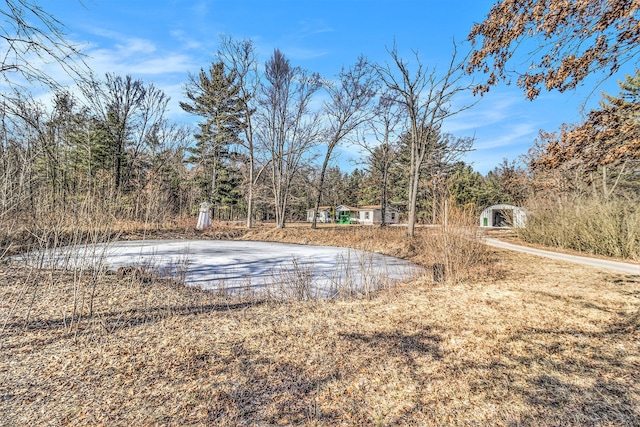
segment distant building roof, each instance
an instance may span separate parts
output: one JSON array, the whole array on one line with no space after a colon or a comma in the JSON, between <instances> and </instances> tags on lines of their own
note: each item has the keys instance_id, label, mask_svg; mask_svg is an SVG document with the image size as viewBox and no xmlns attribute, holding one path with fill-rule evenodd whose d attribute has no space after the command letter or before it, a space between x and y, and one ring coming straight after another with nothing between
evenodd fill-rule
<instances>
[{"instance_id":1,"label":"distant building roof","mask_svg":"<svg viewBox=\"0 0 640 427\"><path fill-rule=\"evenodd\" d=\"M369 205L365 206L362 206L358 209L363 210L371 210L382 209L382 206L380 205ZM386 209L389 209L398 210L394 207L389 205L387 205Z\"/></svg>"},{"instance_id":2,"label":"distant building roof","mask_svg":"<svg viewBox=\"0 0 640 427\"><path fill-rule=\"evenodd\" d=\"M353 207L346 205L339 205L336 209L336 210L341 211L359 211L359 208Z\"/></svg>"}]
</instances>

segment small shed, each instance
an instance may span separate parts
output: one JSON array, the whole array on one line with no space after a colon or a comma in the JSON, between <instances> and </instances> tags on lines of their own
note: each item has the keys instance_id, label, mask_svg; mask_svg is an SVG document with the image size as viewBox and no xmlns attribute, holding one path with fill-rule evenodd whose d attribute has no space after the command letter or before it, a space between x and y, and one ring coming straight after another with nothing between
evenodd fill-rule
<instances>
[{"instance_id":1,"label":"small shed","mask_svg":"<svg viewBox=\"0 0 640 427\"><path fill-rule=\"evenodd\" d=\"M382 224L382 205L372 205L370 206L363 206L359 208L359 223L364 224ZM387 206L385 214L385 224L394 224L398 223L399 219L399 211L391 206Z\"/></svg>"},{"instance_id":2,"label":"small shed","mask_svg":"<svg viewBox=\"0 0 640 427\"><path fill-rule=\"evenodd\" d=\"M521 208L507 204L498 204L486 208L482 212L480 218L480 226L498 228L503 227L524 228L526 224L526 212Z\"/></svg>"},{"instance_id":3,"label":"small shed","mask_svg":"<svg viewBox=\"0 0 640 427\"><path fill-rule=\"evenodd\" d=\"M318 210L316 222L323 223L328 223L333 222L332 212L334 207L328 206L320 206ZM314 209L307 209L307 222L313 222L313 217Z\"/></svg>"}]
</instances>

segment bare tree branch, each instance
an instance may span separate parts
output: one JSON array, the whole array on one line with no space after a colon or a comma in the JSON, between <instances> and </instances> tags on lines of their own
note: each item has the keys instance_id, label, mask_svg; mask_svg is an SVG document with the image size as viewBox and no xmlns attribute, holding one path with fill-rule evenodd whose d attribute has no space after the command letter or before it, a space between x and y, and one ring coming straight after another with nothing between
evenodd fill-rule
<instances>
[{"instance_id":1,"label":"bare tree branch","mask_svg":"<svg viewBox=\"0 0 640 427\"><path fill-rule=\"evenodd\" d=\"M50 63L58 64L72 79L84 79L88 71L79 47L66 40L65 26L52 15L41 8L36 0L4 0L4 6L0 6L0 17L3 21L0 25L0 73L5 82L11 87L20 86L25 83L33 84L37 82L51 89L59 88L60 84L55 77L45 70Z\"/></svg>"}]
</instances>

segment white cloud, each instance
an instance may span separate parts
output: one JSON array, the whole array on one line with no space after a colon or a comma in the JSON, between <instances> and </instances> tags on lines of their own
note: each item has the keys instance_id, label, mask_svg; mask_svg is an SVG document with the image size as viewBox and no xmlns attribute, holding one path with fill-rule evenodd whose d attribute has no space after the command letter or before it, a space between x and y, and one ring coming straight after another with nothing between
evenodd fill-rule
<instances>
[{"instance_id":1,"label":"white cloud","mask_svg":"<svg viewBox=\"0 0 640 427\"><path fill-rule=\"evenodd\" d=\"M202 1L195 2L189 9L193 15L203 17L209 15L210 8L209 4L210 2L206 0L202 0Z\"/></svg>"},{"instance_id":2,"label":"white cloud","mask_svg":"<svg viewBox=\"0 0 640 427\"><path fill-rule=\"evenodd\" d=\"M478 150L482 150L502 147L526 144L530 145L537 134L539 128L532 124L526 123L518 123L511 125L502 125L500 131L495 131L489 136L483 137L481 141L479 138L479 143L474 144L474 148Z\"/></svg>"},{"instance_id":3,"label":"white cloud","mask_svg":"<svg viewBox=\"0 0 640 427\"><path fill-rule=\"evenodd\" d=\"M462 132L471 131L503 122L508 119L513 120L528 120L527 117L522 116L522 108L515 108L524 101L521 95L515 94L492 94L490 93L483 98L477 99L471 98L467 100L468 106L475 101L479 101L473 107L458 114L445 122L446 131L455 134Z\"/></svg>"},{"instance_id":4,"label":"white cloud","mask_svg":"<svg viewBox=\"0 0 640 427\"><path fill-rule=\"evenodd\" d=\"M149 40L136 37L127 37L112 31L98 29L94 29L94 33L103 36L86 45L83 52L87 56L83 59L97 78L103 79L106 73L114 73L121 76L130 75L137 79L141 79L147 84L152 83L170 97L169 109L168 114L171 118L183 121L192 121L191 117L182 111L178 104L183 98L183 85L186 81L188 72L196 71L200 66L199 61L194 57L180 50L169 50ZM71 91L76 92L71 77L57 64L48 64L35 57L32 65L36 66L45 71L61 84L69 86ZM52 95L44 87L41 92L34 88L34 96L49 106Z\"/></svg>"},{"instance_id":5,"label":"white cloud","mask_svg":"<svg viewBox=\"0 0 640 427\"><path fill-rule=\"evenodd\" d=\"M493 90L480 99L471 109L464 111L445 122L445 131L458 136L475 136L473 151L464 156L464 161L473 164L474 169L484 173L492 169L505 158L513 160L527 151L536 137L540 128L544 127L545 116L540 114L539 103L535 104L527 101L519 90L511 88L506 88L501 91ZM475 100L470 95L466 102Z\"/></svg>"},{"instance_id":6,"label":"white cloud","mask_svg":"<svg viewBox=\"0 0 640 427\"><path fill-rule=\"evenodd\" d=\"M280 49L291 59L298 60L304 60L313 59L325 56L329 53L327 50L321 50L306 48L291 46Z\"/></svg>"},{"instance_id":7,"label":"white cloud","mask_svg":"<svg viewBox=\"0 0 640 427\"><path fill-rule=\"evenodd\" d=\"M86 53L88 57L87 62L97 75L103 75L107 72L114 72L120 74L145 75L159 75L175 73L185 73L194 68L194 60L189 56L182 53L166 51L160 51L154 44L138 39L122 44L117 44L112 47L104 47L93 49L88 49Z\"/></svg>"},{"instance_id":8,"label":"white cloud","mask_svg":"<svg viewBox=\"0 0 640 427\"><path fill-rule=\"evenodd\" d=\"M172 37L181 43L181 49L186 50L190 50L201 49L204 45L202 42L196 39L189 37L184 31L180 30L174 30L170 32Z\"/></svg>"},{"instance_id":9,"label":"white cloud","mask_svg":"<svg viewBox=\"0 0 640 427\"><path fill-rule=\"evenodd\" d=\"M131 38L123 40L123 43L119 43L115 45L118 51L125 52L130 55L137 54L150 54L156 52L157 49L155 45L150 41L138 38Z\"/></svg>"},{"instance_id":10,"label":"white cloud","mask_svg":"<svg viewBox=\"0 0 640 427\"><path fill-rule=\"evenodd\" d=\"M319 20L311 21L303 20L299 21L300 29L294 35L295 38L305 38L319 34L330 33L334 31L334 29L323 21Z\"/></svg>"},{"instance_id":11,"label":"white cloud","mask_svg":"<svg viewBox=\"0 0 640 427\"><path fill-rule=\"evenodd\" d=\"M173 53L169 53L158 57L152 57L146 58L136 61L130 57L127 62L121 61L113 61L103 57L102 66L104 69L117 70L122 74L130 74L136 76L159 76L176 73L182 73L186 75L188 71L192 71L195 66L190 56Z\"/></svg>"}]
</instances>

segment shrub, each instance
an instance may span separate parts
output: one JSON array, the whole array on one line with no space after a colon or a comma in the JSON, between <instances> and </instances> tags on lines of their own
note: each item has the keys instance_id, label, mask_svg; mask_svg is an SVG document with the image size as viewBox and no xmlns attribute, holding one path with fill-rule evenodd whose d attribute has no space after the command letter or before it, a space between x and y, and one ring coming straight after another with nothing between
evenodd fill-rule
<instances>
[{"instance_id":1,"label":"shrub","mask_svg":"<svg viewBox=\"0 0 640 427\"><path fill-rule=\"evenodd\" d=\"M590 198L577 197L558 201L554 203L547 200L538 200L534 202L527 218L527 228L517 230L519 235L524 241L553 247L569 249L592 254L622 258L636 259L640 258L640 211L637 202L621 199L610 199L606 200Z\"/></svg>"}]
</instances>

